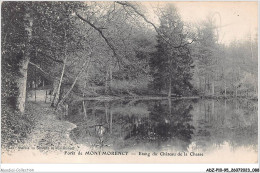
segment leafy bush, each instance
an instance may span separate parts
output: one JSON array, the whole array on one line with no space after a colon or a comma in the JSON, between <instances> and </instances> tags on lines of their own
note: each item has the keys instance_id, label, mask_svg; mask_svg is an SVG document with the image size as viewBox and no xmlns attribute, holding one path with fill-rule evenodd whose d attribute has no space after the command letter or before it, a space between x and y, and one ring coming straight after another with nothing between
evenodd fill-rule
<instances>
[{"instance_id":1,"label":"leafy bush","mask_svg":"<svg viewBox=\"0 0 260 173\"><path fill-rule=\"evenodd\" d=\"M32 128L34 127L35 121L34 115L30 113L32 108L34 108L29 104L28 103L26 111L24 115L22 115L17 111L16 111L8 106L7 104L3 103L2 102L1 121L1 134L2 148L8 149L10 147L14 147L19 143L23 142L26 137L30 134Z\"/></svg>"}]
</instances>

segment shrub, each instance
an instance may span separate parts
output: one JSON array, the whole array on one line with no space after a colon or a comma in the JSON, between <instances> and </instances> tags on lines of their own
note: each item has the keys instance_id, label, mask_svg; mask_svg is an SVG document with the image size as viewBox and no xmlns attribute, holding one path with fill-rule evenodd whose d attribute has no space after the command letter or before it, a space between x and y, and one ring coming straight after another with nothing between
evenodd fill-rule
<instances>
[{"instance_id":1,"label":"shrub","mask_svg":"<svg viewBox=\"0 0 260 173\"><path fill-rule=\"evenodd\" d=\"M26 111L24 115L22 115L17 111L11 108L6 104L2 102L1 119L1 134L2 148L7 149L10 147L14 147L19 143L23 142L24 140L30 133L35 124L35 120L34 115L30 113L30 109L32 109L32 106L28 104Z\"/></svg>"}]
</instances>

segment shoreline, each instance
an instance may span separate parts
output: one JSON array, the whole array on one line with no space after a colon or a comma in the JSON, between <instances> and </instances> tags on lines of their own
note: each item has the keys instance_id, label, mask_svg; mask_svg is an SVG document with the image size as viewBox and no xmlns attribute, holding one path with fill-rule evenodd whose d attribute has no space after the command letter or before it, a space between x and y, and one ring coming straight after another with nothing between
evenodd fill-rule
<instances>
[{"instance_id":1,"label":"shoreline","mask_svg":"<svg viewBox=\"0 0 260 173\"><path fill-rule=\"evenodd\" d=\"M142 96L109 96L110 95L106 96L88 97L81 97L75 101L85 101L83 100L90 101L105 101L122 100L165 100L169 99L173 100L190 99L217 99L222 99L226 100L231 99L244 99L253 100L257 101L259 99L256 97L246 97L240 96L236 97L230 96L226 97L222 96L196 96L178 97L172 97L156 96L148 96L150 95Z\"/></svg>"}]
</instances>

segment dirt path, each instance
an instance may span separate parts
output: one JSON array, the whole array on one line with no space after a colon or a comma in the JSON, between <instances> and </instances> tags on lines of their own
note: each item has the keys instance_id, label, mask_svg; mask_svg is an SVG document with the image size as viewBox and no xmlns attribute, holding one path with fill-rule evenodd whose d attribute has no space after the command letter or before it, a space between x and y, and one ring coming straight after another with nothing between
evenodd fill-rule
<instances>
[{"instance_id":1,"label":"dirt path","mask_svg":"<svg viewBox=\"0 0 260 173\"><path fill-rule=\"evenodd\" d=\"M77 146L69 137L70 130L71 130L77 126L69 122L59 119L59 117L53 108L52 108L47 104L43 102L28 102L27 105L31 113L35 115L35 125L32 131L28 136L24 144L21 144L20 148L24 147L25 148L30 148L30 149L34 148L38 150L43 152L60 151L64 151L65 148L69 148L71 149L77 147Z\"/></svg>"}]
</instances>

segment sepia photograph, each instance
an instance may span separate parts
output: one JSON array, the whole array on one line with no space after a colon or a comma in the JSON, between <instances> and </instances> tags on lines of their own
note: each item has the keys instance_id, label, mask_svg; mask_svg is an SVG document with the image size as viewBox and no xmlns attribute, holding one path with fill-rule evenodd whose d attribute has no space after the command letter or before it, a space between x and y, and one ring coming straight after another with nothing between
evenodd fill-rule
<instances>
[{"instance_id":1,"label":"sepia photograph","mask_svg":"<svg viewBox=\"0 0 260 173\"><path fill-rule=\"evenodd\" d=\"M254 164L258 163L258 2L240 1L207 1L46 1L1 1L1 163L28 163L59 163L144 164L148 163L165 164Z\"/></svg>"}]
</instances>

